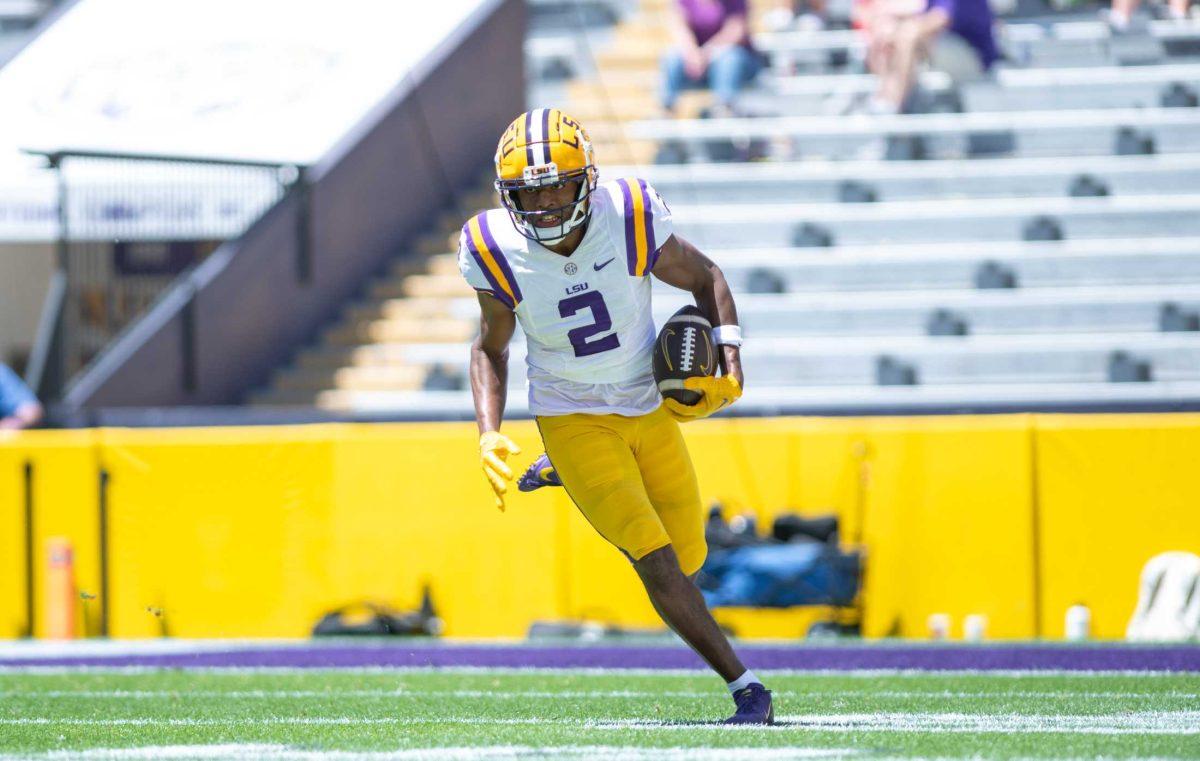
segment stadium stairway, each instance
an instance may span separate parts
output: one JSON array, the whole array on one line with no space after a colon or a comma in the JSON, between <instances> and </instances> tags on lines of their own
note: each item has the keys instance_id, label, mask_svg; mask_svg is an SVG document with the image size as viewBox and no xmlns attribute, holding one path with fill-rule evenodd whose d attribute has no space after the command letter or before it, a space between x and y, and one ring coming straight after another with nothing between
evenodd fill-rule
<instances>
[{"instance_id":1,"label":"stadium stairway","mask_svg":"<svg viewBox=\"0 0 1200 761\"><path fill-rule=\"evenodd\" d=\"M690 118L705 104L704 94L689 102L681 120L657 120L654 93L666 0L608 0L615 24L589 37L595 64L568 83L549 68L554 45L579 34L561 17L531 31L534 103L566 102L596 135L603 177L639 175L651 181L672 206L679 231L720 262L736 292L747 337L745 411L903 410L1153 405L1200 399L1200 114L1194 95L1200 81L1200 24L1149 24L1134 38L1155 53L1133 67L1124 55L1134 41L1111 38L1100 24L1051 20L1007 24L1003 39L1011 60L986 81L958 83L936 70L921 74L926 93L955 92L953 109L883 118L840 114L836 109L872 89L871 77L854 71L857 41L846 32L760 32L756 38L772 57L772 67L746 101L773 116L719 120ZM457 272L453 240L462 212L416 245L418 256L401 261L254 400L262 404L306 404L367 413L471 416L465 373L478 313L474 297ZM518 332L512 349L509 409L524 411L524 341ZM655 283L655 319L660 323L684 302L683 294ZM672 143L687 149L684 163L651 164L660 147ZM493 203L483 192L463 204L473 210ZM888 136L882 155L862 150Z\"/></svg>"}]
</instances>

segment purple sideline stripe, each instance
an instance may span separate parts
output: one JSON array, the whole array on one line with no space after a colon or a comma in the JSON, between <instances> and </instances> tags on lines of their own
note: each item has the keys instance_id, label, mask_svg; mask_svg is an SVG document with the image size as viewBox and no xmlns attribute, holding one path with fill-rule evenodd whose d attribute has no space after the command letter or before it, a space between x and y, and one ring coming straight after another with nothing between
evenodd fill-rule
<instances>
[{"instance_id":1,"label":"purple sideline stripe","mask_svg":"<svg viewBox=\"0 0 1200 761\"><path fill-rule=\"evenodd\" d=\"M515 309L515 305L505 292L484 261L476 246L470 231L469 223L462 228L467 248L485 277L492 286L491 294L511 309ZM479 215L481 231L484 230L484 214Z\"/></svg>"},{"instance_id":2,"label":"purple sideline stripe","mask_svg":"<svg viewBox=\"0 0 1200 761\"><path fill-rule=\"evenodd\" d=\"M515 301L513 309L524 299L516 279L503 253L497 244L491 232L487 221L486 214L479 216L480 229L485 243L492 254L494 259L510 285Z\"/></svg>"},{"instance_id":3,"label":"purple sideline stripe","mask_svg":"<svg viewBox=\"0 0 1200 761\"><path fill-rule=\"evenodd\" d=\"M643 275L649 275L653 267L658 255L653 225L653 209L649 190L644 180L638 178L638 183L643 199L644 226L646 231L647 245L647 262Z\"/></svg>"},{"instance_id":4,"label":"purple sideline stripe","mask_svg":"<svg viewBox=\"0 0 1200 761\"><path fill-rule=\"evenodd\" d=\"M619 179L618 178L617 182L622 192L624 212L626 249L627 259L627 270L630 275L636 275L637 259L637 253L633 212L632 192L626 179Z\"/></svg>"},{"instance_id":5,"label":"purple sideline stripe","mask_svg":"<svg viewBox=\"0 0 1200 761\"><path fill-rule=\"evenodd\" d=\"M98 655L11 659L0 658L0 667L149 667L172 668L246 667L327 668L378 667L460 667L702 669L706 667L688 648L661 646L521 646L441 645L434 643L395 644L377 643L356 645L305 645L289 647L140 655ZM827 670L878 669L957 670L1112 670L1200 672L1200 646L978 646L885 645L833 646L741 646L738 651L754 669Z\"/></svg>"}]
</instances>

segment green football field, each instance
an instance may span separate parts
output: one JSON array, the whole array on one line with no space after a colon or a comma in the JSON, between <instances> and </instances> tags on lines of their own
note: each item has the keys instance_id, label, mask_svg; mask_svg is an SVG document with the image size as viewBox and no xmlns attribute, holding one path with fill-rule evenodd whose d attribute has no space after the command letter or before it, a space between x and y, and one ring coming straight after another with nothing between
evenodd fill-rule
<instances>
[{"instance_id":1,"label":"green football field","mask_svg":"<svg viewBox=\"0 0 1200 761\"><path fill-rule=\"evenodd\" d=\"M875 758L936 757L1143 757L1200 758L1200 674L931 673L927 672L785 673L766 675L776 697L777 727L724 728L717 723L733 706L722 684L702 672L527 671L496 669L400 670L279 670L75 669L13 670L0 673L0 758L310 759L461 758L764 759L859 756Z\"/></svg>"}]
</instances>

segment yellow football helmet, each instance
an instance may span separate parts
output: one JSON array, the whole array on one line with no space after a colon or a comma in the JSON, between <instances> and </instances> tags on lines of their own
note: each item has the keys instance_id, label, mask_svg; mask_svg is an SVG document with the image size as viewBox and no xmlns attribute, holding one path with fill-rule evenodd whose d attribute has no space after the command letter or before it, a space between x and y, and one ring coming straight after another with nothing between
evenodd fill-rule
<instances>
[{"instance_id":1,"label":"yellow football helmet","mask_svg":"<svg viewBox=\"0 0 1200 761\"><path fill-rule=\"evenodd\" d=\"M586 131L579 123L558 109L534 109L516 118L501 136L495 157L497 179L495 185L504 206L516 227L525 237L543 244L553 245L561 241L573 230L586 222L590 213L588 198L597 186L598 173L594 163L593 150ZM561 185L579 181L579 190L574 202L557 209L539 210L522 209L517 193L523 189ZM535 220L553 216L559 217L560 223L542 228L534 224Z\"/></svg>"}]
</instances>

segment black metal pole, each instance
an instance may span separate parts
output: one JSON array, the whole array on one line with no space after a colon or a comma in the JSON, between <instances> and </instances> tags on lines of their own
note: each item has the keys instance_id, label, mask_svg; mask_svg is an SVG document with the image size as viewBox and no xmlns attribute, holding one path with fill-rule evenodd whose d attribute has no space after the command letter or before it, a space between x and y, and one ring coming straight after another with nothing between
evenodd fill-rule
<instances>
[{"instance_id":1,"label":"black metal pole","mask_svg":"<svg viewBox=\"0 0 1200 761\"><path fill-rule=\"evenodd\" d=\"M99 473L99 509L98 513L99 545L99 580L100 612L99 635L106 638L109 634L109 550L108 491L110 476L107 470L102 468Z\"/></svg>"},{"instance_id":2,"label":"black metal pole","mask_svg":"<svg viewBox=\"0 0 1200 761\"><path fill-rule=\"evenodd\" d=\"M196 292L194 286L190 291L188 298L180 313L180 322L182 334L180 343L181 355L181 367L182 387L184 392L189 395L195 394L198 387L198 377L196 343L195 304Z\"/></svg>"},{"instance_id":3,"label":"black metal pole","mask_svg":"<svg viewBox=\"0 0 1200 761\"><path fill-rule=\"evenodd\" d=\"M34 632L36 611L34 585L35 553L34 498L33 494L34 468L32 461L26 460L23 467L24 485L25 551L25 576L26 620L25 637L32 637Z\"/></svg>"},{"instance_id":4,"label":"black metal pole","mask_svg":"<svg viewBox=\"0 0 1200 761\"><path fill-rule=\"evenodd\" d=\"M293 186L297 193L296 242L296 270L297 282L304 285L310 284L312 280L312 267L311 190L306 172L304 167L298 167L296 180Z\"/></svg>"},{"instance_id":5,"label":"black metal pole","mask_svg":"<svg viewBox=\"0 0 1200 761\"><path fill-rule=\"evenodd\" d=\"M56 242L56 256L58 272L62 273L64 293L59 305L59 310L50 347L51 355L48 359L48 390L49 399L55 401L61 400L66 386L68 369L67 353L68 329L66 323L69 306L71 285L71 275L69 265L70 236L68 187L63 164L63 156L55 155L49 160L56 175L58 234Z\"/></svg>"}]
</instances>

